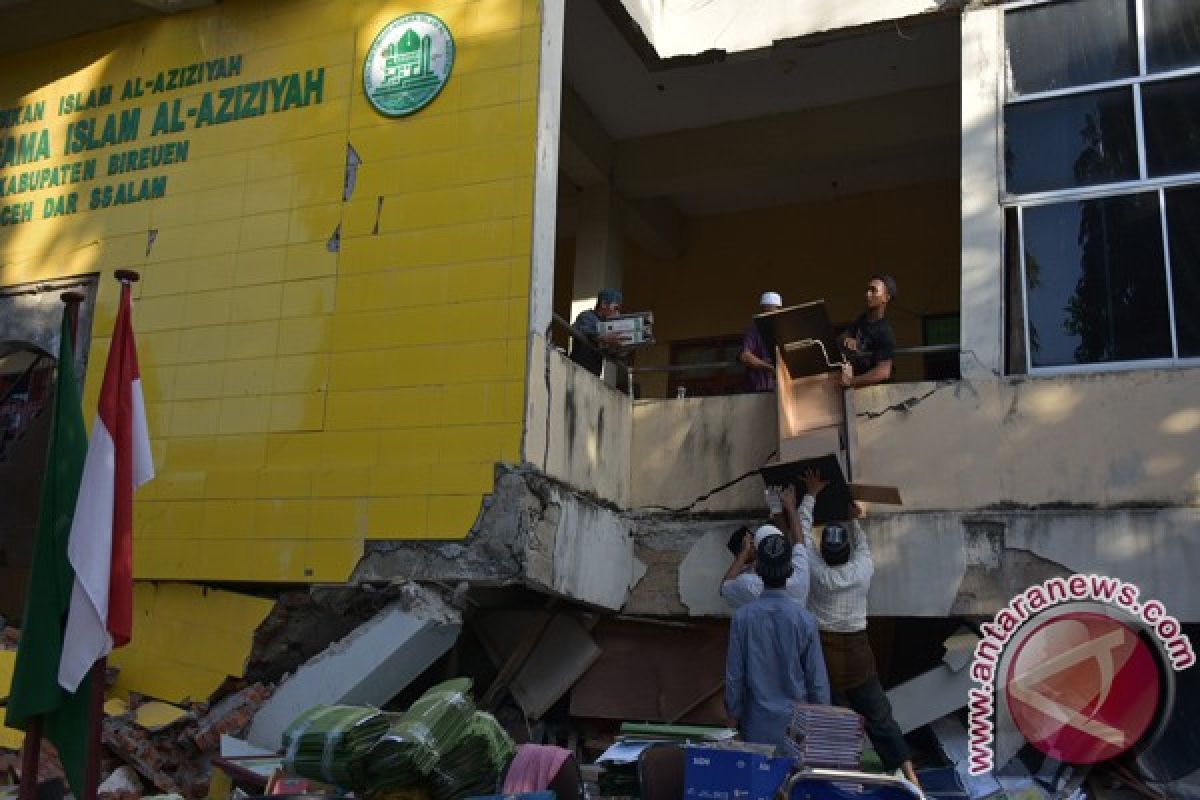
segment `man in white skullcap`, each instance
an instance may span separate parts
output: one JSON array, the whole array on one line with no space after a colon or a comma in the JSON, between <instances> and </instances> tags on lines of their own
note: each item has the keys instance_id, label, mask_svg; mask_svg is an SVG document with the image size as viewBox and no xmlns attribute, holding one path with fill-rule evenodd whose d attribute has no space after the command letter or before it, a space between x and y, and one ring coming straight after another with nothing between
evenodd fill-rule
<instances>
[{"instance_id":1,"label":"man in white skullcap","mask_svg":"<svg viewBox=\"0 0 1200 800\"><path fill-rule=\"evenodd\" d=\"M763 581L756 571L754 563L758 548L768 536L785 537L785 533L773 524L761 525L752 535L746 528L739 549L732 563L722 579L719 592L731 609L735 610L756 600L763 593ZM783 525L787 532L786 537L792 546L790 556L792 571L784 587L786 594L802 606L806 606L809 592L810 576L808 549L805 545L801 525L801 514L806 510L811 517L812 500L805 496L806 507L798 508L795 489L790 487L780 492L780 499L783 506Z\"/></svg>"},{"instance_id":2,"label":"man in white skullcap","mask_svg":"<svg viewBox=\"0 0 1200 800\"><path fill-rule=\"evenodd\" d=\"M753 322L744 334L742 350L738 358L746 368L745 389L750 392L761 392L775 390L775 372L774 353L769 351L767 345ZM759 298L760 313L778 310L782 307L782 299L779 293L772 291L766 291Z\"/></svg>"}]
</instances>

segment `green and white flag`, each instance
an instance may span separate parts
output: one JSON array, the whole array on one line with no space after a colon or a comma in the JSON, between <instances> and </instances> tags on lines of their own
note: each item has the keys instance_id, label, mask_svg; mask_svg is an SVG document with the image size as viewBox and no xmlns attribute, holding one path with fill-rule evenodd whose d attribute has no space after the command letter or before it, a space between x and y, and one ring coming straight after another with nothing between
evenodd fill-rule
<instances>
[{"instance_id":1,"label":"green and white flag","mask_svg":"<svg viewBox=\"0 0 1200 800\"><path fill-rule=\"evenodd\" d=\"M69 783L76 797L81 797L87 748L90 677L72 693L61 688L58 679L67 613L76 576L68 558L67 547L88 444L74 368L74 350L69 321L64 313L46 469L41 492L38 528L25 604L24 619L7 708L6 725L25 730L34 717L43 717L43 735L57 747Z\"/></svg>"}]
</instances>

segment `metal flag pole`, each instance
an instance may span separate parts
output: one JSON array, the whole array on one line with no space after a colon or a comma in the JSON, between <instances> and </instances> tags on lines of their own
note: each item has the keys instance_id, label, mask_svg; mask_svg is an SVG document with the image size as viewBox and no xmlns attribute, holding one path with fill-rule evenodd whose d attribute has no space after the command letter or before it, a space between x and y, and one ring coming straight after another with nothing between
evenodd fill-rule
<instances>
[{"instance_id":1,"label":"metal flag pole","mask_svg":"<svg viewBox=\"0 0 1200 800\"><path fill-rule=\"evenodd\" d=\"M107 656L102 656L93 665L90 672L90 700L87 757L85 771L83 797L79 800L97 800L100 775L100 755L102 744L105 693L107 680ZM121 283L123 292L133 283L140 279L139 272L127 269L119 269L114 272L114 277Z\"/></svg>"}]
</instances>

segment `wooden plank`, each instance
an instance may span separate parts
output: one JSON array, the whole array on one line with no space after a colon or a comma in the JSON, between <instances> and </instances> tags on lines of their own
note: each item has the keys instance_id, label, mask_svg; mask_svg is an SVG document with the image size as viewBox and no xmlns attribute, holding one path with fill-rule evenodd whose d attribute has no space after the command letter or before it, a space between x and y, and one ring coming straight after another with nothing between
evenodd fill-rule
<instances>
[{"instance_id":1,"label":"wooden plank","mask_svg":"<svg viewBox=\"0 0 1200 800\"><path fill-rule=\"evenodd\" d=\"M895 487L855 483L850 483L849 487L850 493L854 500L859 501L895 505L903 505L899 490Z\"/></svg>"},{"instance_id":2,"label":"wooden plank","mask_svg":"<svg viewBox=\"0 0 1200 800\"><path fill-rule=\"evenodd\" d=\"M598 623L593 633L603 655L571 689L571 716L613 720L634 720L656 722L681 721L690 724L724 724L725 716L722 696L712 688L724 677L727 637L727 622L706 621L679 628L625 621L609 618ZM695 708L688 709L698 698L703 698Z\"/></svg>"}]
</instances>

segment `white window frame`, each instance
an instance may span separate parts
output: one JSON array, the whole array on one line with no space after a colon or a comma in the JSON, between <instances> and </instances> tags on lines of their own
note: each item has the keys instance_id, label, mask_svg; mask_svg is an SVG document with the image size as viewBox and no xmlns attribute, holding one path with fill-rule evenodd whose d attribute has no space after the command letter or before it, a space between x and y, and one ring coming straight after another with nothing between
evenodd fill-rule
<instances>
[{"instance_id":1,"label":"white window frame","mask_svg":"<svg viewBox=\"0 0 1200 800\"><path fill-rule=\"evenodd\" d=\"M1126 87L1132 87L1139 177L1135 179L1063 189L1017 194L1008 192L1005 169L1000 170L1002 184L1000 202L1002 207L1016 209L1020 272L1025 373L1031 375L1057 375L1200 366L1200 357L1181 357L1179 353L1169 235L1165 194L1167 190L1182 187L1200 188L1200 171L1154 178L1149 177L1142 106L1141 86L1170 80L1200 76L1200 64L1148 75L1145 18L1145 0L1134 0L1138 74L1132 76L1089 84L1015 95L1011 91L1011 77L1008 73L1008 42L1003 40L1004 59L1001 67L999 128L1000 159L1003 164L1004 108L1037 101ZM1114 361L1052 366L1033 366L1032 360L1024 238L1024 209L1057 203L1114 197L1155 192L1158 197L1172 356L1165 358ZM1005 5L1004 12L1051 4L1063 0L1022 0Z\"/></svg>"}]
</instances>

